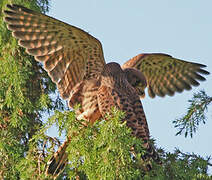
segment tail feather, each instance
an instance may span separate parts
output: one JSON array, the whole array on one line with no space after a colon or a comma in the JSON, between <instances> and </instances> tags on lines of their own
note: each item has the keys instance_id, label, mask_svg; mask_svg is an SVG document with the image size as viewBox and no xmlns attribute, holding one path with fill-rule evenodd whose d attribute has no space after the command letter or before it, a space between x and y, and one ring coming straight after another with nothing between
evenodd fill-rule
<instances>
[{"instance_id":1,"label":"tail feather","mask_svg":"<svg viewBox=\"0 0 212 180\"><path fill-rule=\"evenodd\" d=\"M70 140L69 139L67 140L60 146L58 150L51 158L48 162L48 166L46 170L46 174L49 175L53 175L51 176L57 177L64 169L64 168L68 161L68 154L66 153L66 149L68 146L68 144Z\"/></svg>"},{"instance_id":2,"label":"tail feather","mask_svg":"<svg viewBox=\"0 0 212 180\"><path fill-rule=\"evenodd\" d=\"M145 171L150 171L152 169L152 165L151 160L152 160L158 164L160 164L161 166L162 162L159 156L159 155L156 151L153 145L151 144L147 144L150 146L148 146L146 154L142 157L144 161L145 169Z\"/></svg>"},{"instance_id":3,"label":"tail feather","mask_svg":"<svg viewBox=\"0 0 212 180\"><path fill-rule=\"evenodd\" d=\"M153 145L151 144L150 143L148 150L147 150L149 158L150 156L151 158L152 159L158 164L162 164L161 160Z\"/></svg>"}]
</instances>

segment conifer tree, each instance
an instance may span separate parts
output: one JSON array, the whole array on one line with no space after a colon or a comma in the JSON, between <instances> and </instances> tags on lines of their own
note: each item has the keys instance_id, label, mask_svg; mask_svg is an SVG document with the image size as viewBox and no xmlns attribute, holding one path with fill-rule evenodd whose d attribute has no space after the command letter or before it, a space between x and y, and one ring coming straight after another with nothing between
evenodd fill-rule
<instances>
[{"instance_id":1,"label":"conifer tree","mask_svg":"<svg viewBox=\"0 0 212 180\"><path fill-rule=\"evenodd\" d=\"M131 130L120 120L125 114L114 109L112 115L102 119L97 122L92 126L82 127L83 121L76 120L75 115L75 110L67 110L66 106L58 96L55 85L49 78L46 72L42 69L42 65L35 61L33 57L26 54L24 49L17 45L17 41L13 38L3 22L3 11L7 4L12 2L8 0L1 0L0 3L1 12L0 16L0 179L52 179L52 177L45 175L46 163L61 143L58 139L47 135L47 130L53 126L57 126L59 135L67 135L71 136L71 142L68 148L69 162L64 171L57 179L139 179L208 179L212 178L208 174L208 167L211 166L209 157L204 158L194 154L184 153L177 149L172 153L166 152L162 149L157 149L163 162L162 166L153 163L153 170L149 172L143 172L142 165L139 160L144 151L141 147L142 142L131 135ZM194 133L200 122L205 122L205 111L212 100L203 92L199 92L191 101L192 104L186 116L180 120L173 121L179 131L178 135L185 131L185 135ZM45 13L49 11L49 0L33 0L29 1L17 0L13 0L12 3L20 4L34 10ZM137 151L135 156L132 152L132 145ZM44 116L49 116L50 118L44 122ZM54 116L50 116L49 112L54 112Z\"/></svg>"},{"instance_id":2,"label":"conifer tree","mask_svg":"<svg viewBox=\"0 0 212 180\"><path fill-rule=\"evenodd\" d=\"M12 2L7 0L2 0L0 3L0 58L0 179L20 179L20 170L17 165L23 160L25 160L26 155L30 149L30 139L33 137L43 124L42 119L42 114L52 110L56 109L59 102L50 98L50 94L55 92L55 86L51 81L46 72L42 69L41 64L37 63L32 56L27 55L24 49L17 45L17 41L11 36L11 32L8 31L4 22L3 21L3 11L8 3ZM17 0L12 3L19 3L25 6L38 11L44 12L48 11L48 0L37 0L27 1Z\"/></svg>"}]
</instances>

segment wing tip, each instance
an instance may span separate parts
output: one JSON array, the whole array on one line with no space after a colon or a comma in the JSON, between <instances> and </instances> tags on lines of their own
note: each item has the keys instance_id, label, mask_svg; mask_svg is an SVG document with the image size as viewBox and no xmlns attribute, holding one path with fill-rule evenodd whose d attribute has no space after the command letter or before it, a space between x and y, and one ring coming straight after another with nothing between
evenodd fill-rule
<instances>
[{"instance_id":1,"label":"wing tip","mask_svg":"<svg viewBox=\"0 0 212 180\"><path fill-rule=\"evenodd\" d=\"M198 71L200 74L209 75L211 75L209 74L211 73L206 70L200 68ZM205 67L207 67L206 65Z\"/></svg>"},{"instance_id":2,"label":"wing tip","mask_svg":"<svg viewBox=\"0 0 212 180\"><path fill-rule=\"evenodd\" d=\"M208 66L200 63L194 63L201 68L204 68Z\"/></svg>"},{"instance_id":3,"label":"wing tip","mask_svg":"<svg viewBox=\"0 0 212 180\"><path fill-rule=\"evenodd\" d=\"M13 4L6 4L6 8L7 8L12 10L13 8Z\"/></svg>"},{"instance_id":4,"label":"wing tip","mask_svg":"<svg viewBox=\"0 0 212 180\"><path fill-rule=\"evenodd\" d=\"M13 12L9 10L5 10L3 11L5 15L11 16L12 13L13 15Z\"/></svg>"},{"instance_id":5,"label":"wing tip","mask_svg":"<svg viewBox=\"0 0 212 180\"><path fill-rule=\"evenodd\" d=\"M148 94L151 98L155 98L156 95L152 89L152 88L149 84L148 89Z\"/></svg>"},{"instance_id":6,"label":"wing tip","mask_svg":"<svg viewBox=\"0 0 212 180\"><path fill-rule=\"evenodd\" d=\"M7 4L6 7L11 10L14 11L20 11L20 8L24 6L17 5L19 4L15 4L11 3L13 4Z\"/></svg>"},{"instance_id":7,"label":"wing tip","mask_svg":"<svg viewBox=\"0 0 212 180\"><path fill-rule=\"evenodd\" d=\"M10 11L11 12L21 12L30 13L34 13L36 12L23 6L18 4L7 4L6 6ZM6 9L5 11L7 11Z\"/></svg>"},{"instance_id":8,"label":"wing tip","mask_svg":"<svg viewBox=\"0 0 212 180\"><path fill-rule=\"evenodd\" d=\"M10 23L13 19L13 18L6 16L5 18L4 16L4 20L6 23Z\"/></svg>"}]
</instances>

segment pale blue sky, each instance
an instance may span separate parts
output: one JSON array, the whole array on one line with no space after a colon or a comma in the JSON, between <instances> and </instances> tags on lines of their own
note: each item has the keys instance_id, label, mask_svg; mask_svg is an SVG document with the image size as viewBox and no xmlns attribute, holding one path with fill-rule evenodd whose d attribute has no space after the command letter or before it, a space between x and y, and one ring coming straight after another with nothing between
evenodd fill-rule
<instances>
[{"instance_id":1,"label":"pale blue sky","mask_svg":"<svg viewBox=\"0 0 212 180\"><path fill-rule=\"evenodd\" d=\"M127 60L138 54L146 52L155 52L166 53L178 58L208 65L207 70L212 73L212 4L212 0L171 0L150 0L146 1L142 0L109 0L105 1L95 0L52 0L49 15L61 20L65 22L78 27L88 32L95 37L100 40L103 46L106 62L116 61L122 64ZM192 138L184 138L184 136L175 136L176 130L171 122L176 118L181 116L185 113L188 106L187 100L191 98L194 92L198 92L198 90L204 89L208 95L212 96L212 75L208 75L206 81L201 83L199 87L195 88L191 91L186 91L181 94L177 94L173 97L159 98L151 99L148 97L142 100L144 108L147 118L151 135L156 139L156 144L168 151L173 151L176 147L185 152L193 152L204 156L208 155L212 155L212 105L207 114L208 120L206 125L200 125L196 135ZM51 134L56 133L53 130Z\"/></svg>"}]
</instances>

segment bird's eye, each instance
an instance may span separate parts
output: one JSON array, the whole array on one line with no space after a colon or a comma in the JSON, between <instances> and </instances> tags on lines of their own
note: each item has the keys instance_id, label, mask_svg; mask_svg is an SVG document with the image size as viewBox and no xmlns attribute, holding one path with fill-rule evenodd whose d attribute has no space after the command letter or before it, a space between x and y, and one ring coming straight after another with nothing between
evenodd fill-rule
<instances>
[{"instance_id":1,"label":"bird's eye","mask_svg":"<svg viewBox=\"0 0 212 180\"><path fill-rule=\"evenodd\" d=\"M137 86L142 84L140 80L136 80L135 83L136 87Z\"/></svg>"}]
</instances>

